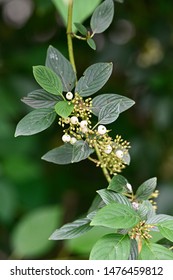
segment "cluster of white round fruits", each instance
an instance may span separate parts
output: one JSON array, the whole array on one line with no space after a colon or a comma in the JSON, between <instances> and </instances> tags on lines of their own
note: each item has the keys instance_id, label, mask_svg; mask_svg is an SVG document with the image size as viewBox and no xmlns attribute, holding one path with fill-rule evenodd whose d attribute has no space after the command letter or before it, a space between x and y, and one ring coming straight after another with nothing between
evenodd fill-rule
<instances>
[{"instance_id":1,"label":"cluster of white round fruits","mask_svg":"<svg viewBox=\"0 0 173 280\"><path fill-rule=\"evenodd\" d=\"M94 149L100 154L98 160L93 160L97 166L106 167L110 172L110 174L115 174L123 169L128 162L128 155L129 143L121 138L118 134L114 140L108 135L109 130L107 128L104 124L98 122L97 124L92 127L91 121L92 113L92 100L93 99L89 98L85 100L77 93L67 92L65 96L67 101L74 105L71 115L66 118L60 118L59 123L62 127L69 126L63 130L62 142L67 143L72 145L81 140L86 141L90 148Z\"/></svg>"},{"instance_id":2,"label":"cluster of white round fruits","mask_svg":"<svg viewBox=\"0 0 173 280\"><path fill-rule=\"evenodd\" d=\"M75 144L77 140L75 137L71 137L69 134L65 134L62 136L62 140L64 143L68 143Z\"/></svg>"},{"instance_id":3,"label":"cluster of white round fruits","mask_svg":"<svg viewBox=\"0 0 173 280\"><path fill-rule=\"evenodd\" d=\"M88 121L86 120L79 121L78 117L76 116L71 116L73 117L69 117L67 123L72 123L70 124L76 125L78 124L82 133L87 133L88 131ZM77 140L76 137L72 137L67 133L65 133L62 137L62 141L65 143L71 143L72 145L76 143ZM97 129L97 133L100 135L102 135L106 134L107 130L106 126L102 125L98 125ZM119 149L115 151L115 155L120 159L122 159L124 155L124 152L121 150ZM111 145L106 145L106 147L104 149L104 153L109 154L111 153L113 149Z\"/></svg>"},{"instance_id":4,"label":"cluster of white round fruits","mask_svg":"<svg viewBox=\"0 0 173 280\"><path fill-rule=\"evenodd\" d=\"M78 124L80 128L80 131L83 133L87 133L88 131L88 124L87 120L85 120L79 121L78 117L74 116L73 115L70 119L69 117L67 123L72 123L70 124L76 125ZM75 144L77 140L75 137L71 137L69 134L65 133L62 137L62 141L66 143L69 142L72 144Z\"/></svg>"}]
</instances>

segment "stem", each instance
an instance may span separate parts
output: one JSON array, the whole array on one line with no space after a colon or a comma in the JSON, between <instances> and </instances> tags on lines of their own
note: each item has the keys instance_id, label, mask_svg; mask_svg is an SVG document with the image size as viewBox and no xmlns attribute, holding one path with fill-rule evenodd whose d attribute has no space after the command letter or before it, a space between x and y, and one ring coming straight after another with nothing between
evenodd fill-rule
<instances>
[{"instance_id":1,"label":"stem","mask_svg":"<svg viewBox=\"0 0 173 280\"><path fill-rule=\"evenodd\" d=\"M88 38L77 35L73 33L73 37L74 37L80 40L85 40L86 42L87 39Z\"/></svg>"},{"instance_id":2,"label":"stem","mask_svg":"<svg viewBox=\"0 0 173 280\"><path fill-rule=\"evenodd\" d=\"M108 182L109 184L111 180L111 178L108 171L106 167L101 167L104 175ZM96 142L95 141L94 147L98 158L101 163L102 158L101 160L101 155Z\"/></svg>"},{"instance_id":3,"label":"stem","mask_svg":"<svg viewBox=\"0 0 173 280\"><path fill-rule=\"evenodd\" d=\"M90 157L88 157L88 159L96 164L99 162L97 160Z\"/></svg>"},{"instance_id":4,"label":"stem","mask_svg":"<svg viewBox=\"0 0 173 280\"><path fill-rule=\"evenodd\" d=\"M76 72L76 67L74 57L73 47L72 38L72 20L73 4L73 0L69 0L68 5L68 11L67 28L67 38L68 48L69 58L72 65L73 69L76 75L77 70Z\"/></svg>"}]
</instances>

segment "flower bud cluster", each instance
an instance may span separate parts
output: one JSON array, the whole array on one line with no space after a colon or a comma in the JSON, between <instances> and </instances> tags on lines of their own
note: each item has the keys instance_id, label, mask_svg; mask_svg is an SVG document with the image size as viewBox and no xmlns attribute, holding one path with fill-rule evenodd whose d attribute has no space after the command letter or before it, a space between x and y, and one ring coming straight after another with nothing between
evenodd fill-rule
<instances>
[{"instance_id":1,"label":"flower bud cluster","mask_svg":"<svg viewBox=\"0 0 173 280\"><path fill-rule=\"evenodd\" d=\"M152 199L156 199L159 195L159 191L157 190L155 190L151 195L149 198L149 200L152 205L154 210L157 210L157 202Z\"/></svg>"},{"instance_id":2,"label":"flower bud cluster","mask_svg":"<svg viewBox=\"0 0 173 280\"><path fill-rule=\"evenodd\" d=\"M83 120L86 120L89 124L91 116L92 99L93 98L87 98L86 100L82 100L84 99L76 93L75 96L75 97L72 101L72 102L74 105L74 112L77 117Z\"/></svg>"},{"instance_id":3,"label":"flower bud cluster","mask_svg":"<svg viewBox=\"0 0 173 280\"><path fill-rule=\"evenodd\" d=\"M140 221L129 233L130 238L132 239L141 238L146 240L152 238L152 237L149 233L151 229L152 228L155 226L148 224L147 225L145 221Z\"/></svg>"}]
</instances>

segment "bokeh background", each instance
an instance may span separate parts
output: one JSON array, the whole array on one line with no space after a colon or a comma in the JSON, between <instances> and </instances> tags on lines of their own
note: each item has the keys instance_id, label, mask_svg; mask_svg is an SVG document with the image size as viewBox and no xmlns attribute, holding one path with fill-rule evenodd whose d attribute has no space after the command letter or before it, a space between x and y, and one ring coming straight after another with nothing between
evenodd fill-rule
<instances>
[{"instance_id":1,"label":"bokeh background","mask_svg":"<svg viewBox=\"0 0 173 280\"><path fill-rule=\"evenodd\" d=\"M77 164L62 166L54 165L41 160L41 156L52 148L61 144L62 131L56 123L46 131L34 136L14 138L14 133L17 122L32 109L20 101L29 92L38 88L33 78L32 71L32 65L44 65L47 49L50 44L57 48L67 57L66 30L60 13L51 0L0 0L0 259L83 259L88 258L89 251L92 245L103 232L100 228L78 239L64 242L49 241L48 238L55 229L66 222L72 221L87 211L95 195L96 190L108 186L100 170L87 160ZM158 208L158 213L173 214L173 17L172 13L173 7L172 0L163 1L137 0L125 0L123 5L115 1L115 15L114 20L110 27L105 33L96 36L97 52L92 51L83 41L74 41L75 55L79 77L89 65L96 62L113 61L114 65L114 71L109 81L100 92L114 92L134 99L136 103L132 108L122 114L112 127L112 135L121 134L123 138L131 142L131 164L122 173L136 189L144 180L157 176L160 195L157 200ZM89 20L85 20L85 26L89 26Z\"/></svg>"}]
</instances>

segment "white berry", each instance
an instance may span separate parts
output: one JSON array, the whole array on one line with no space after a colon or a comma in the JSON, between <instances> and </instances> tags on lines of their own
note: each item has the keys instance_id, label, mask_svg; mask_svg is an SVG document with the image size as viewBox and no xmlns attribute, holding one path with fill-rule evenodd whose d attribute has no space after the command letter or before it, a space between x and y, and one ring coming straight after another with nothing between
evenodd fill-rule
<instances>
[{"instance_id":1,"label":"white berry","mask_svg":"<svg viewBox=\"0 0 173 280\"><path fill-rule=\"evenodd\" d=\"M83 130L83 128L87 128L88 122L86 120L82 120L80 123L80 126Z\"/></svg>"},{"instance_id":2,"label":"white berry","mask_svg":"<svg viewBox=\"0 0 173 280\"><path fill-rule=\"evenodd\" d=\"M117 150L115 153L117 157L121 159L121 157L122 159L124 154L122 150Z\"/></svg>"},{"instance_id":3,"label":"white berry","mask_svg":"<svg viewBox=\"0 0 173 280\"><path fill-rule=\"evenodd\" d=\"M66 143L69 142L70 142L71 138L70 135L66 134L65 133L62 137L62 141Z\"/></svg>"},{"instance_id":4,"label":"white berry","mask_svg":"<svg viewBox=\"0 0 173 280\"><path fill-rule=\"evenodd\" d=\"M112 151L112 147L109 145L107 145L105 149L104 148L104 152L107 154L110 154Z\"/></svg>"},{"instance_id":5,"label":"white berry","mask_svg":"<svg viewBox=\"0 0 173 280\"><path fill-rule=\"evenodd\" d=\"M72 116L70 120L72 124L77 124L78 122L78 118L76 116Z\"/></svg>"},{"instance_id":6,"label":"white berry","mask_svg":"<svg viewBox=\"0 0 173 280\"><path fill-rule=\"evenodd\" d=\"M66 95L66 99L68 100L72 100L73 98L73 93L71 92L67 92Z\"/></svg>"},{"instance_id":7,"label":"white berry","mask_svg":"<svg viewBox=\"0 0 173 280\"><path fill-rule=\"evenodd\" d=\"M71 137L70 143L72 144L72 145L76 143L77 139L75 137Z\"/></svg>"},{"instance_id":8,"label":"white berry","mask_svg":"<svg viewBox=\"0 0 173 280\"><path fill-rule=\"evenodd\" d=\"M82 127L81 130L83 133L87 133L88 131L88 127Z\"/></svg>"},{"instance_id":9,"label":"white berry","mask_svg":"<svg viewBox=\"0 0 173 280\"><path fill-rule=\"evenodd\" d=\"M126 185L126 189L127 188L129 192L132 192L132 187L130 183L127 183Z\"/></svg>"},{"instance_id":10,"label":"white berry","mask_svg":"<svg viewBox=\"0 0 173 280\"><path fill-rule=\"evenodd\" d=\"M99 125L98 128L98 133L102 135L106 133L107 130L105 126L103 125Z\"/></svg>"}]
</instances>

